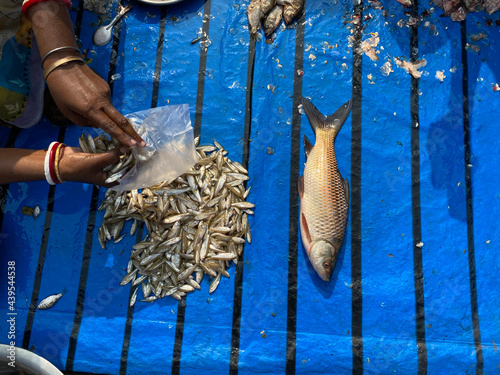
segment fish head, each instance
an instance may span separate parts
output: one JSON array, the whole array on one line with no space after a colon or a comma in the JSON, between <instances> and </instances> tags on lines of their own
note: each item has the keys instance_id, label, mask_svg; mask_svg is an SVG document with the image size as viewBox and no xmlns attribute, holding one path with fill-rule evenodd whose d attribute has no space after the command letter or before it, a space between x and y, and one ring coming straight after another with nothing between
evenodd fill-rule
<instances>
[{"instance_id":1,"label":"fish head","mask_svg":"<svg viewBox=\"0 0 500 375\"><path fill-rule=\"evenodd\" d=\"M322 280L329 281L335 265L338 253L338 249L330 242L323 240L319 240L312 243L310 252L309 257L312 264L315 270Z\"/></svg>"}]
</instances>

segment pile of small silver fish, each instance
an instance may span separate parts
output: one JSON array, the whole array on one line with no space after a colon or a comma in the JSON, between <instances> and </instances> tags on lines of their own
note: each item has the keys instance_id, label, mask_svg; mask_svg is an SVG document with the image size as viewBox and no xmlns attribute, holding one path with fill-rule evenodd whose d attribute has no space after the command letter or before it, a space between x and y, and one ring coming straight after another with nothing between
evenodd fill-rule
<instances>
[{"instance_id":1,"label":"pile of small silver fish","mask_svg":"<svg viewBox=\"0 0 500 375\"><path fill-rule=\"evenodd\" d=\"M79 138L79 143L84 153L100 153L108 151L123 145L120 142L112 137L109 140L105 135L100 135L94 138L89 134L88 136L82 135ZM126 153L120 156L120 160L115 164L111 164L104 169L108 176L104 183L111 183L117 181L119 182L122 177L136 164L136 159L130 149Z\"/></svg>"},{"instance_id":2,"label":"pile of small silver fish","mask_svg":"<svg viewBox=\"0 0 500 375\"><path fill-rule=\"evenodd\" d=\"M98 230L98 237L102 248L112 238L116 244L126 235L121 233L126 221L133 220L129 235L134 235L139 222L143 222L148 230L148 234L143 241L133 246L127 268L127 272L120 285L132 284L133 291L129 302L132 307L137 299L138 289L141 284L144 303L168 296L181 300L187 293L201 288L200 284L205 274L209 275L212 279L209 289L210 293L214 292L223 276L229 277L227 270L231 262L237 263L246 241L251 242L251 236L248 215L253 214L254 204L246 201L250 189L245 189L246 182L249 178L247 170L239 163L228 159L226 150L215 141L215 146L198 146L199 138L195 140L200 159L195 166L172 182L164 182L140 191L136 190L120 192L108 190L98 210L105 210L102 226Z\"/></svg>"},{"instance_id":3,"label":"pile of small silver fish","mask_svg":"<svg viewBox=\"0 0 500 375\"><path fill-rule=\"evenodd\" d=\"M270 37L278 27L283 17L286 24L288 25L299 15L303 8L304 4L304 0L252 0L247 9L247 15L249 24L250 34L252 38L256 38L262 23L263 23L265 36Z\"/></svg>"}]
</instances>

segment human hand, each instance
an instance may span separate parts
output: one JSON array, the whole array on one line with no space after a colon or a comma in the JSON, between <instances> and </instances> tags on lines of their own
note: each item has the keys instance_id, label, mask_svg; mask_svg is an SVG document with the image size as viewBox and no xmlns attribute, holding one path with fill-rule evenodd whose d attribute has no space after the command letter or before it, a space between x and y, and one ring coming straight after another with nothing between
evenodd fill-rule
<instances>
[{"instance_id":1,"label":"human hand","mask_svg":"<svg viewBox=\"0 0 500 375\"><path fill-rule=\"evenodd\" d=\"M61 112L76 124L83 126L99 127L125 145L132 147L138 145L144 147L145 143L135 131L129 121L114 108L111 102L109 85L85 64L72 61L53 69L46 78L47 83L53 98ZM44 59L43 66L45 71L55 64L62 58L71 57L80 57L79 53L71 50L77 46L72 23L68 9L68 3L54 0L28 2L27 11L40 52L40 56Z\"/></svg>"},{"instance_id":2,"label":"human hand","mask_svg":"<svg viewBox=\"0 0 500 375\"><path fill-rule=\"evenodd\" d=\"M146 144L143 139L137 134L128 120L114 108L111 102L109 85L85 64L72 62L55 69L47 78L47 84L54 100L61 111L73 122L82 126L98 127L125 145L132 147L139 145L143 148Z\"/></svg>"},{"instance_id":3,"label":"human hand","mask_svg":"<svg viewBox=\"0 0 500 375\"><path fill-rule=\"evenodd\" d=\"M103 153L91 154L82 152L81 148L73 147L66 147L62 148L59 163L59 172L63 181L83 182L97 185L109 188L118 184L118 182L108 183L104 183L108 176L103 170L107 165L118 163L120 155L124 154L128 151L128 147L123 146Z\"/></svg>"}]
</instances>

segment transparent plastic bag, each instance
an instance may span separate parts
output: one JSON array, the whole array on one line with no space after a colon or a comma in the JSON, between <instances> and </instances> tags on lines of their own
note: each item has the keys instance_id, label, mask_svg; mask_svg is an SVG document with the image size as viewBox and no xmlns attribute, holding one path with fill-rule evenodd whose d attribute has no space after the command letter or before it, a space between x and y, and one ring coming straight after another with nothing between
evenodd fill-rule
<instances>
[{"instance_id":1,"label":"transparent plastic bag","mask_svg":"<svg viewBox=\"0 0 500 375\"><path fill-rule=\"evenodd\" d=\"M190 119L189 106L185 104L153 108L124 116L131 120L136 131L145 141L147 145L145 148L133 147L132 152L136 159L136 164L128 173L124 175L119 184L110 189L120 191L139 189L152 186L160 182L173 180L193 167L199 159L194 142L194 134Z\"/></svg>"}]
</instances>

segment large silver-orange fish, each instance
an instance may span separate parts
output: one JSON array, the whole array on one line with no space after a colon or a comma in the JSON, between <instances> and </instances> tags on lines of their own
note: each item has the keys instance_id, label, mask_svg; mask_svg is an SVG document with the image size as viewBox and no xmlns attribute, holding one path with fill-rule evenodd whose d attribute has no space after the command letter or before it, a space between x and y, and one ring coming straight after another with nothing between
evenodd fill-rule
<instances>
[{"instance_id":1,"label":"large silver-orange fish","mask_svg":"<svg viewBox=\"0 0 500 375\"><path fill-rule=\"evenodd\" d=\"M302 98L302 105L316 136L316 142L314 147L304 135L305 152L307 160L303 175L299 180L300 212L300 224L302 240L312 265L320 277L325 281L329 281L342 245L347 222L349 198L349 185L347 179L343 179L338 169L334 146L335 139L351 109L351 102L347 102L331 115L326 118L308 99Z\"/></svg>"}]
</instances>

